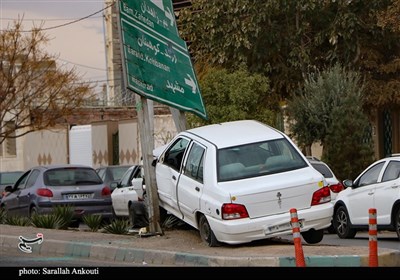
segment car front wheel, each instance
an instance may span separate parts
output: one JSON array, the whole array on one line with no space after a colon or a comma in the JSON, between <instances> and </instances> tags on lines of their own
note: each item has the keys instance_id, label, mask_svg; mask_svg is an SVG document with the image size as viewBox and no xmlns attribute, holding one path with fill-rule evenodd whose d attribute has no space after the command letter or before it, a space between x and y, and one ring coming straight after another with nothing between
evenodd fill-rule
<instances>
[{"instance_id":1,"label":"car front wheel","mask_svg":"<svg viewBox=\"0 0 400 280\"><path fill-rule=\"evenodd\" d=\"M200 218L199 223L199 228L201 239L210 247L215 247L219 246L219 243L214 234L208 222L206 217L203 214Z\"/></svg>"},{"instance_id":2,"label":"car front wheel","mask_svg":"<svg viewBox=\"0 0 400 280\"><path fill-rule=\"evenodd\" d=\"M353 238L356 234L356 230L351 228L351 224L349 216L347 211L345 207L341 206L335 211L334 215L333 224L337 234L341 239L349 239Z\"/></svg>"}]
</instances>

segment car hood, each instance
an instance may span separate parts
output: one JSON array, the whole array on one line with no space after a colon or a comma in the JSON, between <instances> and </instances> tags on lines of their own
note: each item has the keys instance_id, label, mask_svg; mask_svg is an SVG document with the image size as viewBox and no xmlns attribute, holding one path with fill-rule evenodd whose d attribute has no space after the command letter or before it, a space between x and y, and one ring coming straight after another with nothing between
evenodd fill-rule
<instances>
[{"instance_id":1,"label":"car hood","mask_svg":"<svg viewBox=\"0 0 400 280\"><path fill-rule=\"evenodd\" d=\"M310 208L312 199L313 193L325 185L327 185L322 175L310 168L303 168L297 170L281 173L252 178L220 183L220 186L230 193L231 201L235 203L245 205L250 218L255 218L289 212L290 209L294 208L298 210Z\"/></svg>"},{"instance_id":2,"label":"car hood","mask_svg":"<svg viewBox=\"0 0 400 280\"><path fill-rule=\"evenodd\" d=\"M153 150L153 156L158 159L159 157L166 148L168 145L169 144L165 144L165 145L158 147Z\"/></svg>"}]
</instances>

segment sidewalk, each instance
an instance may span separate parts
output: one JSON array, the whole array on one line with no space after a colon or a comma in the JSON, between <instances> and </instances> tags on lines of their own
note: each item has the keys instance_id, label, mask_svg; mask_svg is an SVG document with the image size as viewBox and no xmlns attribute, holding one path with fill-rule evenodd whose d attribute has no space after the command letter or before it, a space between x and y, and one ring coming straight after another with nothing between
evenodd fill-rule
<instances>
[{"instance_id":1,"label":"sidewalk","mask_svg":"<svg viewBox=\"0 0 400 280\"><path fill-rule=\"evenodd\" d=\"M16 252L24 254L19 247L20 237L33 240L42 235L42 240L37 240L27 245L32 248L32 257L36 255L57 257L66 256L88 258L95 260L103 260L140 265L164 266L219 267L225 266L236 267L253 267L257 266L272 267L296 267L295 250L293 243L287 240L274 239L237 246L224 245L220 247L209 247L202 243L198 234L195 230L175 230L167 231L161 236L141 237L137 235L121 235L80 230L59 230L1 225L0 234L1 253L6 252ZM302 244L306 266L315 267L369 267L369 251L368 244L364 247L352 247ZM380 267L400 267L400 251L387 249L380 249L378 244L378 262Z\"/></svg>"}]
</instances>

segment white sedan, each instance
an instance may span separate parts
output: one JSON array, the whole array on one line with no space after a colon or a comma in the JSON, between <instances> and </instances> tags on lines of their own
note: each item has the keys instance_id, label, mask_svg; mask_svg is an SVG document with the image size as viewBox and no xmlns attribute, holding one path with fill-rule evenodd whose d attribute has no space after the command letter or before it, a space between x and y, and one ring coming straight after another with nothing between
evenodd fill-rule
<instances>
[{"instance_id":1,"label":"white sedan","mask_svg":"<svg viewBox=\"0 0 400 280\"><path fill-rule=\"evenodd\" d=\"M355 237L357 231L368 230L370 217L369 212L370 209L376 209L377 230L382 230L395 231L400 241L400 155L395 156L390 156L376 161L364 170L354 181L350 180L343 180L346 189L340 192L337 197L334 209L334 213L333 224L339 237L349 239Z\"/></svg>"},{"instance_id":2,"label":"white sedan","mask_svg":"<svg viewBox=\"0 0 400 280\"><path fill-rule=\"evenodd\" d=\"M111 195L113 210L115 216L120 217L129 217L129 211L132 203L144 200L143 199L143 191L144 193L143 180L141 170L141 166L137 165L134 165L127 170L119 182L113 182L111 185L112 188L115 188Z\"/></svg>"}]
</instances>

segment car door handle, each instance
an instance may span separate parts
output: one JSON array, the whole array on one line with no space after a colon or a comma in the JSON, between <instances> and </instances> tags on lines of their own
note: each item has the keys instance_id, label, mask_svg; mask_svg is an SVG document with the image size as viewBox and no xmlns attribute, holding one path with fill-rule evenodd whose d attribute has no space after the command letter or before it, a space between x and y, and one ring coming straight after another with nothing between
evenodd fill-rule
<instances>
[{"instance_id":1,"label":"car door handle","mask_svg":"<svg viewBox=\"0 0 400 280\"><path fill-rule=\"evenodd\" d=\"M198 193L200 190L200 188L199 187L195 187L195 189Z\"/></svg>"},{"instance_id":2,"label":"car door handle","mask_svg":"<svg viewBox=\"0 0 400 280\"><path fill-rule=\"evenodd\" d=\"M375 193L373 192L369 192L368 195L373 195Z\"/></svg>"}]
</instances>

